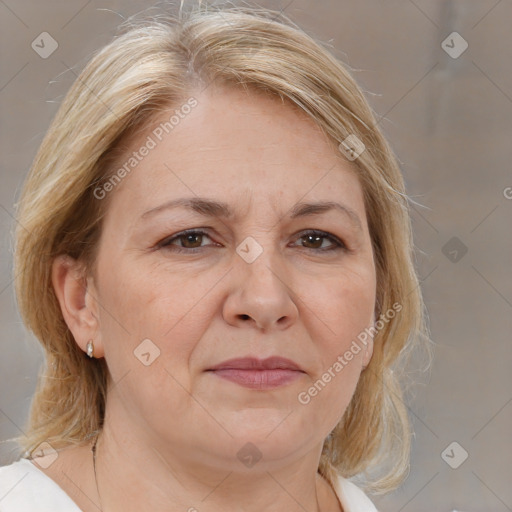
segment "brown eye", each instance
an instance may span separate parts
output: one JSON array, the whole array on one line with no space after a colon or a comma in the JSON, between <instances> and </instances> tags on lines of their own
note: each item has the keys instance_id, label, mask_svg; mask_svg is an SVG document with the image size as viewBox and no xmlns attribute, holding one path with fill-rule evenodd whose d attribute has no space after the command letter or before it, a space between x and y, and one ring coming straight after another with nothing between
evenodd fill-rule
<instances>
[{"instance_id":1,"label":"brown eye","mask_svg":"<svg viewBox=\"0 0 512 512\"><path fill-rule=\"evenodd\" d=\"M202 244L204 238L210 238L206 232L195 230L190 230L190 231L179 233L165 239L157 245L158 247L170 250L181 251L194 252L208 246ZM175 243L177 241L180 243Z\"/></svg>"},{"instance_id":2,"label":"brown eye","mask_svg":"<svg viewBox=\"0 0 512 512\"><path fill-rule=\"evenodd\" d=\"M302 237L308 247L308 248L319 249L320 249L322 245L325 238L325 237L314 235L307 235Z\"/></svg>"},{"instance_id":3,"label":"brown eye","mask_svg":"<svg viewBox=\"0 0 512 512\"><path fill-rule=\"evenodd\" d=\"M298 240L303 240L302 244L301 244L304 248L322 252L346 248L345 244L338 239L338 238L331 234L319 231L311 231L307 232L304 232ZM326 246L323 246L326 240L330 241L330 245Z\"/></svg>"},{"instance_id":4,"label":"brown eye","mask_svg":"<svg viewBox=\"0 0 512 512\"><path fill-rule=\"evenodd\" d=\"M182 235L177 238L182 241L182 247L190 248L194 248L202 246L201 245L201 244L203 236L202 234L196 234L192 233L190 234Z\"/></svg>"}]
</instances>

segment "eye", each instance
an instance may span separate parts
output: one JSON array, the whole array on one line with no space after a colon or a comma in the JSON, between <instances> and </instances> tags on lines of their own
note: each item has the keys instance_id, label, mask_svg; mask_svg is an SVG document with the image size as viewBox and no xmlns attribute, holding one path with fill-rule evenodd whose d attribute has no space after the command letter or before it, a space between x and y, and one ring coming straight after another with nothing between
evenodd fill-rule
<instances>
[{"instance_id":1,"label":"eye","mask_svg":"<svg viewBox=\"0 0 512 512\"><path fill-rule=\"evenodd\" d=\"M327 251L346 249L346 245L339 239L335 236L325 232L316 230L309 230L302 233L298 240L304 240L302 246L307 249L324 252ZM323 243L328 240L332 243L326 247Z\"/></svg>"},{"instance_id":2,"label":"eye","mask_svg":"<svg viewBox=\"0 0 512 512\"><path fill-rule=\"evenodd\" d=\"M203 237L210 238L206 232L199 230L189 230L182 232L165 239L157 245L160 248L165 248L170 250L174 250L178 252L196 252L205 246L201 244ZM179 241L181 245L176 245L174 241Z\"/></svg>"},{"instance_id":3,"label":"eye","mask_svg":"<svg viewBox=\"0 0 512 512\"><path fill-rule=\"evenodd\" d=\"M211 239L206 231L191 229L174 235L163 240L157 244L158 248L180 252L194 253L199 252L204 248L215 244L202 244L205 238ZM296 240L303 240L302 248L319 252L324 252L336 250L346 250L347 248L343 242L335 236L329 233L317 230L309 230L301 233L301 236ZM325 246L326 241L330 242L330 245Z\"/></svg>"}]
</instances>

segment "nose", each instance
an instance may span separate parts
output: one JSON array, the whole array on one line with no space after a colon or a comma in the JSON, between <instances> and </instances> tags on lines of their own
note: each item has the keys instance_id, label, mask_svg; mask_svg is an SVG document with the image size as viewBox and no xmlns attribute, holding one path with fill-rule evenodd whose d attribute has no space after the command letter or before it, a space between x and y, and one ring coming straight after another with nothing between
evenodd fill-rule
<instances>
[{"instance_id":1,"label":"nose","mask_svg":"<svg viewBox=\"0 0 512 512\"><path fill-rule=\"evenodd\" d=\"M267 249L253 262L249 264L237 255L235 257L235 267L231 273L232 285L232 291L226 299L223 309L223 314L227 323L237 327L250 326L264 332L275 329L284 330L293 325L298 316L298 309L295 301L297 297L292 289L289 277L282 265L278 265L277 256Z\"/></svg>"}]
</instances>

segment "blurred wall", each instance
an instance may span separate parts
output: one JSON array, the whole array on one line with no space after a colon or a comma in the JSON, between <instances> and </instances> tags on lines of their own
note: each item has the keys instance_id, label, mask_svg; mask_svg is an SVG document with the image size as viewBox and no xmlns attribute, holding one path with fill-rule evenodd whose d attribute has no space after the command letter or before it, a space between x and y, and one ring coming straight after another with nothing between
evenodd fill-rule
<instances>
[{"instance_id":1,"label":"blurred wall","mask_svg":"<svg viewBox=\"0 0 512 512\"><path fill-rule=\"evenodd\" d=\"M314 37L331 46L336 56L349 64L380 119L380 124L401 161L410 196L419 204L412 209L418 265L435 345L435 359L429 376L423 380L408 404L416 433L410 475L404 486L389 496L373 499L381 511L512 511L512 428L511 342L512 322L512 242L510 232L512 213L511 132L512 126L512 5L511 1L371 0L274 0L259 4L282 10ZM0 369L0 440L21 434L43 355L32 336L25 331L16 308L12 283L12 230L15 222L13 206L28 168L63 95L93 52L109 41L121 19L151 5L141 0L78 0L58 1L0 0L1 48L0 106L1 110L0 267L1 346ZM0 465L16 459L15 444L6 441L0 445ZM45 31L59 44L50 56L52 42L48 37L36 52L30 45Z\"/></svg>"}]
</instances>

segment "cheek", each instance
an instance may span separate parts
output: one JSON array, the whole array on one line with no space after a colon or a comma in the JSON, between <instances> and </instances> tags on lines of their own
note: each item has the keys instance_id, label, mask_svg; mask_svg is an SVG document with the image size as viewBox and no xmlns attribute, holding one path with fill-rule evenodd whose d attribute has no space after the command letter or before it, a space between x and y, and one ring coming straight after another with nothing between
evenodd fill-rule
<instances>
[{"instance_id":1,"label":"cheek","mask_svg":"<svg viewBox=\"0 0 512 512\"><path fill-rule=\"evenodd\" d=\"M182 277L175 275L166 275L157 268L144 268L127 259L118 264L105 266L103 270L101 285L101 295L105 303L105 309L108 304L112 313L120 326L135 336L149 337L149 335L161 337L165 329L170 329L186 312L196 300L200 290L194 291L195 287L190 285L186 289L186 282Z\"/></svg>"},{"instance_id":2,"label":"cheek","mask_svg":"<svg viewBox=\"0 0 512 512\"><path fill-rule=\"evenodd\" d=\"M170 410L178 417L186 414L186 408L191 406L188 391L191 385L189 370L190 355L203 333L207 313L202 309L200 299L206 293L203 286L186 288L186 279L182 276L168 275L162 280L162 273L148 271L143 273L140 268L134 271L135 265L121 264L103 267L101 286L101 333L105 348L105 358L115 386L116 393L125 410L137 411L144 418L152 418L156 422L165 417L171 421L161 409Z\"/></svg>"},{"instance_id":3,"label":"cheek","mask_svg":"<svg viewBox=\"0 0 512 512\"><path fill-rule=\"evenodd\" d=\"M317 294L320 307L317 306L319 315L330 329L325 329L326 339L330 348L329 352L335 352L344 351L354 338L372 323L376 297L376 283L374 271L371 267L357 272L345 272L335 279L330 280L321 290L320 294Z\"/></svg>"},{"instance_id":4,"label":"cheek","mask_svg":"<svg viewBox=\"0 0 512 512\"><path fill-rule=\"evenodd\" d=\"M193 277L185 273L164 272L157 267L144 270L134 264L120 263L116 265L105 265L102 270L100 320L102 336L105 341L105 356L113 373L121 374L134 366L138 368L140 362L135 359L134 354L145 340L151 340L155 347L146 341L149 351L158 354L159 361L171 370L179 372L186 379L186 365L192 351L208 325L209 317L208 301L203 298L219 279L214 276Z\"/></svg>"},{"instance_id":5,"label":"cheek","mask_svg":"<svg viewBox=\"0 0 512 512\"><path fill-rule=\"evenodd\" d=\"M359 380L365 346L358 341L358 337L372 322L375 296L372 277L362 280L344 280L325 288L318 314L328 315L325 322L329 327L320 328L322 333L314 339L321 364L316 367L308 387L304 387L297 396L300 407L304 407L304 428L312 428L306 424L311 422L326 435L338 424L350 402Z\"/></svg>"},{"instance_id":6,"label":"cheek","mask_svg":"<svg viewBox=\"0 0 512 512\"><path fill-rule=\"evenodd\" d=\"M310 412L319 418L320 424L327 425L332 429L340 419L349 403L359 379L365 346L357 337L372 323L375 301L375 275L372 266L367 266L356 272L340 272L336 279L332 279L317 288L315 295L305 295L309 313L304 313L311 321L310 328L320 364L314 368L309 387L303 389L297 400L305 407L311 407Z\"/></svg>"}]
</instances>

